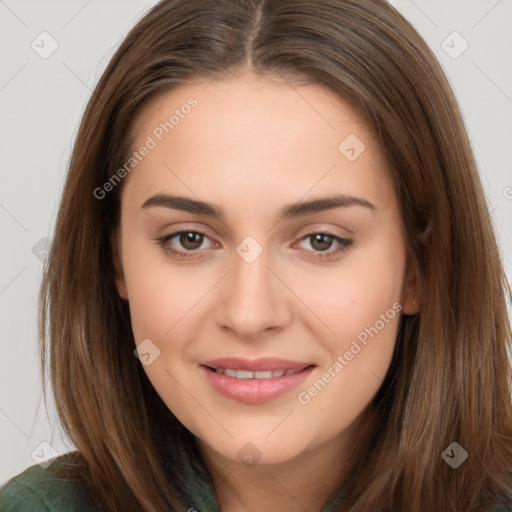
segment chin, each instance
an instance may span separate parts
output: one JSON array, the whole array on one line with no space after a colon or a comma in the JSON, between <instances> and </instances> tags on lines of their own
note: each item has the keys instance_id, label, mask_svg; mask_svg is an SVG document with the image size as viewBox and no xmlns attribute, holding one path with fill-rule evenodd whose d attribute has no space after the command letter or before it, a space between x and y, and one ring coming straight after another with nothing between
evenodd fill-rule
<instances>
[{"instance_id":1,"label":"chin","mask_svg":"<svg viewBox=\"0 0 512 512\"><path fill-rule=\"evenodd\" d=\"M307 447L298 444L298 439L287 439L288 443L284 445L284 438L277 436L273 439L262 439L261 435L255 436L248 435L246 436L237 436L237 439L231 439L227 442L220 444L218 438L209 442L202 438L202 442L206 444L209 448L221 456L234 462L240 463L250 467L256 464L279 464L288 462L300 456Z\"/></svg>"}]
</instances>

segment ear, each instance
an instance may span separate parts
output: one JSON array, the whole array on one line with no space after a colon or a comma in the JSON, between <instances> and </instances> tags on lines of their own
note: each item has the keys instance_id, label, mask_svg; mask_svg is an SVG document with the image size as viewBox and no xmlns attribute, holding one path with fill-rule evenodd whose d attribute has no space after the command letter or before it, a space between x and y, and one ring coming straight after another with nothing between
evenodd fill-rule
<instances>
[{"instance_id":1,"label":"ear","mask_svg":"<svg viewBox=\"0 0 512 512\"><path fill-rule=\"evenodd\" d=\"M416 266L415 266L408 256L407 260L405 276L402 292L401 302L402 306L402 313L408 315L413 315L418 313L421 308L421 303L419 291L419 284Z\"/></svg>"},{"instance_id":2,"label":"ear","mask_svg":"<svg viewBox=\"0 0 512 512\"><path fill-rule=\"evenodd\" d=\"M115 274L115 283L119 294L122 299L128 300L128 294L123 270L121 260L119 244L119 235L117 231L112 232L111 239L112 256Z\"/></svg>"}]
</instances>

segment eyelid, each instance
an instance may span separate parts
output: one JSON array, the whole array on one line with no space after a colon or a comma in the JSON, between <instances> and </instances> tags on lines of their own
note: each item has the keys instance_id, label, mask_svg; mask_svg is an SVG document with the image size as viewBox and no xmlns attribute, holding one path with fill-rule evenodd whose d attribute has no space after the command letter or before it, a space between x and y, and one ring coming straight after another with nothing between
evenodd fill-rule
<instances>
[{"instance_id":1,"label":"eyelid","mask_svg":"<svg viewBox=\"0 0 512 512\"><path fill-rule=\"evenodd\" d=\"M329 228L313 227L300 235L300 240L308 236L315 234L324 234L330 236L334 238L349 239L348 236L344 236L343 234L337 233L333 230ZM346 229L343 230L353 236L352 232Z\"/></svg>"},{"instance_id":2,"label":"eyelid","mask_svg":"<svg viewBox=\"0 0 512 512\"><path fill-rule=\"evenodd\" d=\"M160 241L167 242L180 235L184 233L192 233L200 235L205 239L208 239L215 247L215 245L219 246L220 244L213 239L209 234L204 231L200 229L196 229L180 228L168 234L155 238L155 240ZM200 252L200 250L196 250L194 251L182 251L190 254Z\"/></svg>"},{"instance_id":3,"label":"eyelid","mask_svg":"<svg viewBox=\"0 0 512 512\"><path fill-rule=\"evenodd\" d=\"M168 238L175 236L183 232L192 232L197 233L203 235L213 241L217 242L216 238L217 238L209 228L201 224L200 227L192 223L188 223L184 222L186 223L170 226L172 227L167 226L158 230L163 234L155 237L155 239Z\"/></svg>"}]
</instances>

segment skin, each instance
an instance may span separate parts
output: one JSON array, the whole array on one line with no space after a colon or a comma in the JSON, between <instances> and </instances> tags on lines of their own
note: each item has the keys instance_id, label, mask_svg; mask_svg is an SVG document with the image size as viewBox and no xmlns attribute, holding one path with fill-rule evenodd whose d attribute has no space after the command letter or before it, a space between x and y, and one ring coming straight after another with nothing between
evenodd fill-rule
<instances>
[{"instance_id":1,"label":"skin","mask_svg":"<svg viewBox=\"0 0 512 512\"><path fill-rule=\"evenodd\" d=\"M278 78L260 77L249 72L222 80L192 82L152 100L134 122L134 148L140 147L155 128L192 96L198 104L136 167L122 182L120 227L116 235L116 281L119 294L129 302L136 345L149 338L160 350L160 355L144 369L159 395L183 424L196 436L210 472L222 512L320 510L336 486L345 479L351 468L347 455L361 429L357 426L382 383L393 355L400 314L389 321L308 404L299 403L297 394L311 387L350 347L353 340L397 303L402 306L402 314L414 314L419 310L414 273L408 268L403 226L382 146L357 111L321 85L293 85ZM247 404L218 395L199 370L199 362L229 356L248 358L275 357L317 364L312 374L297 388L265 404ZM374 204L375 210L361 206L340 207L297 218L278 220L280 209L292 203L325 197L336 193L354 196ZM211 202L226 212L224 220L159 206L140 208L154 194L173 194ZM175 258L154 239L183 230L207 233L195 243L175 237L165 245L192 256L183 260ZM355 161L349 161L337 147L350 134L355 134L367 147ZM235 250L247 236L252 236L264 251L253 263L246 263ZM333 238L319 244L309 232L330 234L353 241L346 250L321 260L319 255L342 247ZM246 465L237 454L249 442L256 446L261 457L255 465Z\"/></svg>"}]
</instances>

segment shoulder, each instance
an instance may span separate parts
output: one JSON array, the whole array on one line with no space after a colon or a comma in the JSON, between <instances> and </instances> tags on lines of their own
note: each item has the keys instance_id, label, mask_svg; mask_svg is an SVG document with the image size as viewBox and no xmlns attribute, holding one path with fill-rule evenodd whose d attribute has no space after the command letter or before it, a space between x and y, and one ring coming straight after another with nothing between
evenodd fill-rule
<instances>
[{"instance_id":1,"label":"shoulder","mask_svg":"<svg viewBox=\"0 0 512 512\"><path fill-rule=\"evenodd\" d=\"M77 481L57 476L56 471L69 461L69 453L55 459L46 469L36 464L28 468L21 473L15 476L0 488L0 511L5 512L56 512L72 510L78 512L88 512L93 510L91 496L78 485Z\"/></svg>"}]
</instances>

